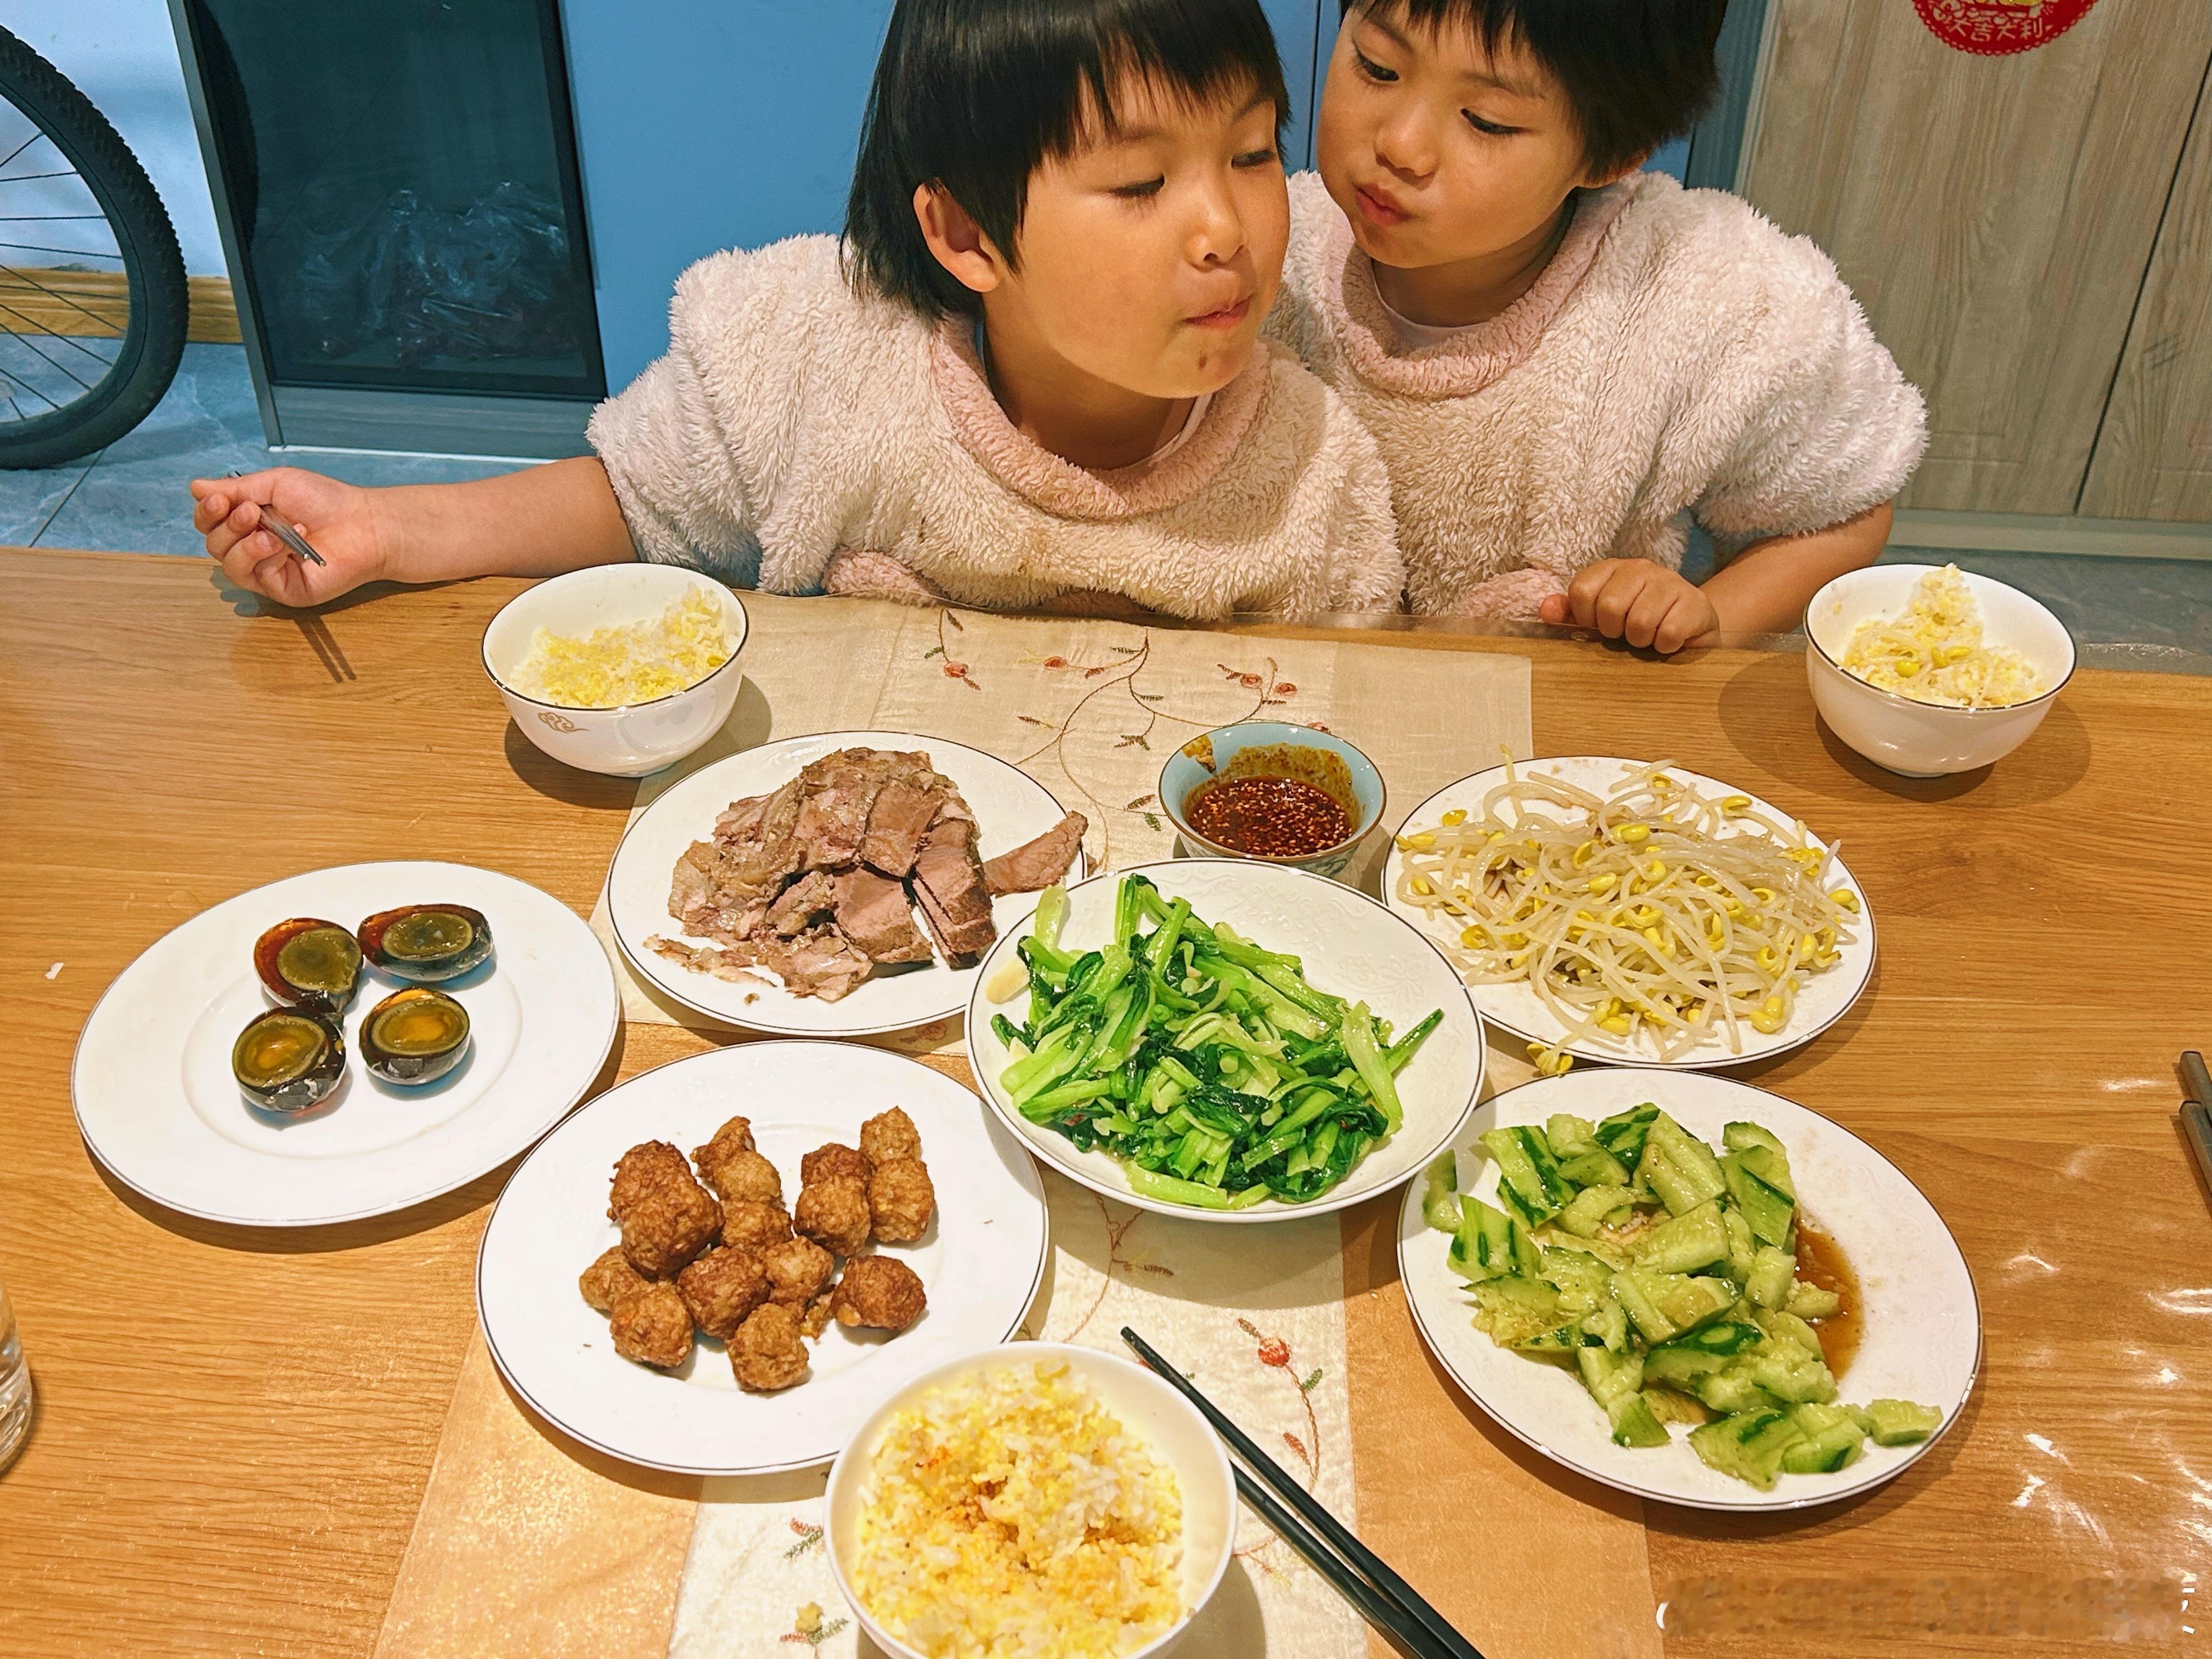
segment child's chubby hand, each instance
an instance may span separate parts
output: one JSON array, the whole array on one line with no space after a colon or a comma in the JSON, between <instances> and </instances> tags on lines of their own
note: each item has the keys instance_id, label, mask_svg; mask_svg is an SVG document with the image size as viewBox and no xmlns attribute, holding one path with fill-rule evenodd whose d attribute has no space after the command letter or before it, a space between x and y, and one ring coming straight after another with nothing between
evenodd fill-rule
<instances>
[{"instance_id":1,"label":"child's chubby hand","mask_svg":"<svg viewBox=\"0 0 2212 1659\"><path fill-rule=\"evenodd\" d=\"M1694 644L1709 643L1720 622L1711 601L1700 588L1678 574L1646 559L1604 560L1578 572L1564 596L1548 596L1540 602L1540 617L1547 623L1595 629L1607 638L1624 638L1630 645L1671 653Z\"/></svg>"},{"instance_id":2,"label":"child's chubby hand","mask_svg":"<svg viewBox=\"0 0 2212 1659\"><path fill-rule=\"evenodd\" d=\"M193 523L228 577L240 586L289 606L313 606L385 574L387 554L374 492L305 470L282 466L235 477L192 480L188 486L195 501ZM299 531L327 562L320 567L295 557L263 525L264 513L275 513Z\"/></svg>"}]
</instances>

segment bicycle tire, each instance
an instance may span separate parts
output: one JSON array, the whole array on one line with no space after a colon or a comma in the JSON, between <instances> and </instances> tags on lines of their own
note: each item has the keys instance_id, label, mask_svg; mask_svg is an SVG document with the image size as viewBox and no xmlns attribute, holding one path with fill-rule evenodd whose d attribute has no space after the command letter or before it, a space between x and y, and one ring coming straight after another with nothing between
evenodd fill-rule
<instances>
[{"instance_id":1,"label":"bicycle tire","mask_svg":"<svg viewBox=\"0 0 2212 1659\"><path fill-rule=\"evenodd\" d=\"M0 28L0 94L40 128L69 161L93 193L117 241L127 282L131 315L113 369L87 395L55 411L0 427L0 470L58 465L103 448L137 426L167 391L181 358L188 326L189 290L175 231L149 177L118 133L75 85L15 35Z\"/></svg>"}]
</instances>

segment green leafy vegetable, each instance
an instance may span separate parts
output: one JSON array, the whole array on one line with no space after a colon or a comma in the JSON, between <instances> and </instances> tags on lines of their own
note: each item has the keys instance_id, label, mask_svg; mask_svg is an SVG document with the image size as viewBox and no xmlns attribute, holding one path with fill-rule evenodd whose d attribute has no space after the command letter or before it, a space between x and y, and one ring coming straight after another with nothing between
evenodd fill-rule
<instances>
[{"instance_id":1,"label":"green leafy vegetable","mask_svg":"<svg viewBox=\"0 0 2212 1659\"><path fill-rule=\"evenodd\" d=\"M1438 1008L1398 1038L1367 1007L1310 985L1300 961L1194 915L1187 899L1165 900L1149 879L1132 874L1116 888L1113 939L1102 949L1073 953L1059 941L1068 908L1065 890L1054 886L1041 897L1035 929L1018 946L1030 990L1027 1021L996 1015L992 1027L1013 1057L999 1080L1024 1118L1059 1132L1081 1150L1103 1149L1124 1162L1139 1194L1204 1208L1234 1210L1269 1199L1306 1203L1336 1186L1367 1152L1397 1132L1403 1120L1396 1079L1443 1018Z\"/></svg>"}]
</instances>

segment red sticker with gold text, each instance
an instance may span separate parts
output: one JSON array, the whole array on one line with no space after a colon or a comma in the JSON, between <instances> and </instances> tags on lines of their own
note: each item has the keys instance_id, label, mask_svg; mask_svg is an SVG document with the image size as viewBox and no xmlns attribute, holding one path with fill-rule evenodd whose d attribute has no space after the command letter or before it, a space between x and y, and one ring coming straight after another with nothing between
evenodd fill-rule
<instances>
[{"instance_id":1,"label":"red sticker with gold text","mask_svg":"<svg viewBox=\"0 0 2212 1659\"><path fill-rule=\"evenodd\" d=\"M1981 56L2001 56L2031 50L2059 37L2087 15L2096 0L1912 0L1917 12L1930 31L1946 44L1962 52Z\"/></svg>"}]
</instances>

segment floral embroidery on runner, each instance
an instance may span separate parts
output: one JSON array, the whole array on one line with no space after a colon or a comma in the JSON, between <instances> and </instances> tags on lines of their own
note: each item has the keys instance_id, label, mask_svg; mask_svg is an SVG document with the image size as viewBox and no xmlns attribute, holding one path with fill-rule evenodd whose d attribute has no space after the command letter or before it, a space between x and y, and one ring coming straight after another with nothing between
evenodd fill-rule
<instances>
[{"instance_id":1,"label":"floral embroidery on runner","mask_svg":"<svg viewBox=\"0 0 2212 1659\"><path fill-rule=\"evenodd\" d=\"M1261 658L1261 665L1215 663L1224 684L1252 695L1249 705L1204 715L1176 707L1174 693L1147 683L1147 671L1155 669L1153 631L1139 627L1136 644L1108 644L1108 660L1085 661L1055 653L1024 653L1016 661L1050 677L1073 677L1080 693L1055 719L1022 710L1015 718L1044 734L1029 751L1007 758L1030 775L1054 772L1089 810L1098 837L1097 867L1114 868L1114 823L1116 818L1137 817L1155 836L1164 832L1156 793L1147 793L1115 806L1104 797L1112 793L1070 747L1077 721L1102 700L1127 702L1127 723L1108 746L1111 750L1135 749L1149 755L1162 721L1190 729L1183 737L1255 718L1273 718L1326 731L1320 720L1298 721L1287 709L1300 691L1297 683L1281 676L1277 658ZM948 608L939 611L935 644L922 653L923 661L938 661L942 674L981 691L969 663L953 655L956 641L945 631L966 632L966 625Z\"/></svg>"}]
</instances>

